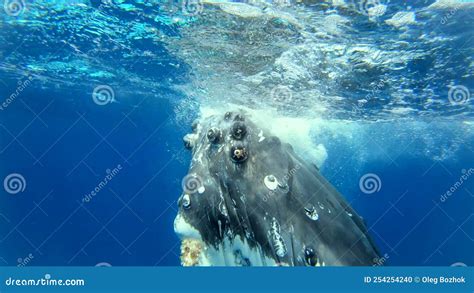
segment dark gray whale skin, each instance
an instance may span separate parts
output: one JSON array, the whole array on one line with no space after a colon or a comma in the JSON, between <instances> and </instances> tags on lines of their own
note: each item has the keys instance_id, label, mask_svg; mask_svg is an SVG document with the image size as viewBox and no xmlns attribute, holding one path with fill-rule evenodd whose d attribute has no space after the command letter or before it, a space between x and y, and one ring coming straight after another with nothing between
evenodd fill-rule
<instances>
[{"instance_id":1,"label":"dark gray whale skin","mask_svg":"<svg viewBox=\"0 0 474 293\"><path fill-rule=\"evenodd\" d=\"M316 167L300 158L293 150L291 145L283 142L267 130L253 123L248 115L243 110L210 117L193 124L193 133L184 137L185 146L192 150L192 160L188 176L199 181L201 189L194 188L185 191L178 201L179 213L183 219L199 232L205 245L218 248L224 237L233 238L239 236L247 240L250 247L258 248L265 256L274 260L277 264L293 266L306 266L323 265L327 266L352 265L358 266L373 265L378 262L379 254L362 219L348 204L338 191L321 175Z\"/></svg>"}]
</instances>

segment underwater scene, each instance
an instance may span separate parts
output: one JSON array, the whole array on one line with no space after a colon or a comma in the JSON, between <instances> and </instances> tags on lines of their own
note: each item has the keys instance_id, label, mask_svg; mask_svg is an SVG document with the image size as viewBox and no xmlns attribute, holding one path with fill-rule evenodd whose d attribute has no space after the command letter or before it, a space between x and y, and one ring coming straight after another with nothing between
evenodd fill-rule
<instances>
[{"instance_id":1,"label":"underwater scene","mask_svg":"<svg viewBox=\"0 0 474 293\"><path fill-rule=\"evenodd\" d=\"M202 0L96 0L45 1L4 0L0 9L0 253L0 266L435 266L472 266L474 262L474 57L474 2L465 0L274 0L224 1Z\"/></svg>"}]
</instances>

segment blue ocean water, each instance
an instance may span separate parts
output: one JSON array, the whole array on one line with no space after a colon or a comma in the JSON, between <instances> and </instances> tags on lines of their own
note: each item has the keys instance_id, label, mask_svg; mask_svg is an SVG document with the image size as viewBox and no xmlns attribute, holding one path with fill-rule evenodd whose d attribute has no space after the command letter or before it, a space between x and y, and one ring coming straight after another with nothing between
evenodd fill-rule
<instances>
[{"instance_id":1,"label":"blue ocean water","mask_svg":"<svg viewBox=\"0 0 474 293\"><path fill-rule=\"evenodd\" d=\"M224 111L238 107L250 108L264 116L269 110L275 115L266 127L288 127L290 134L287 138L309 154L319 145L323 146L325 160L320 166L322 174L338 189L365 220L371 234L381 251L384 265L472 265L474 188L473 53L473 6L468 3L452 1L415 1L409 4L401 1L335 1L225 3L154 1L22 1L7 1L1 12L0 50L0 92L2 101L0 115L0 177L4 183L0 196L0 264L12 266L35 265L138 265L142 266L179 265L179 241L173 230L182 178L187 172L191 155L183 147L182 138L190 129L191 122L205 111ZM365 174L374 179L364 187Z\"/></svg>"}]
</instances>

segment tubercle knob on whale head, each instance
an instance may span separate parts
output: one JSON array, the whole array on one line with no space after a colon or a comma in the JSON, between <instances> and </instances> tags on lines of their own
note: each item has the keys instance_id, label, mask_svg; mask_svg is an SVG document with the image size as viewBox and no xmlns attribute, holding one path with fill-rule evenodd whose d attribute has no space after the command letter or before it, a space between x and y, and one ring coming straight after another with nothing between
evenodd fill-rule
<instances>
[{"instance_id":1,"label":"tubercle knob on whale head","mask_svg":"<svg viewBox=\"0 0 474 293\"><path fill-rule=\"evenodd\" d=\"M194 148L196 142L197 136L196 134L187 134L183 137L183 141L185 148L191 150L193 148Z\"/></svg>"},{"instance_id":2,"label":"tubercle knob on whale head","mask_svg":"<svg viewBox=\"0 0 474 293\"><path fill-rule=\"evenodd\" d=\"M207 137L209 141L209 142L214 143L219 143L219 142L221 138L221 133L220 129L216 128L217 127L213 127L209 129L207 133Z\"/></svg>"},{"instance_id":3,"label":"tubercle knob on whale head","mask_svg":"<svg viewBox=\"0 0 474 293\"><path fill-rule=\"evenodd\" d=\"M248 156L248 152L246 146L243 144L239 143L231 147L230 153L232 161L236 163L242 163L247 160Z\"/></svg>"},{"instance_id":4,"label":"tubercle knob on whale head","mask_svg":"<svg viewBox=\"0 0 474 293\"><path fill-rule=\"evenodd\" d=\"M198 129L199 124L199 120L194 120L191 125L191 128L193 132L196 132Z\"/></svg>"},{"instance_id":5,"label":"tubercle knob on whale head","mask_svg":"<svg viewBox=\"0 0 474 293\"><path fill-rule=\"evenodd\" d=\"M232 137L237 140L240 140L244 138L247 132L247 129L244 123L239 121L233 124L231 131Z\"/></svg>"},{"instance_id":6,"label":"tubercle knob on whale head","mask_svg":"<svg viewBox=\"0 0 474 293\"><path fill-rule=\"evenodd\" d=\"M183 138L183 142L186 149L190 150L194 148L196 144L196 142L198 138L198 134L200 127L199 120L194 120L191 125L192 133L190 133L186 134Z\"/></svg>"}]
</instances>

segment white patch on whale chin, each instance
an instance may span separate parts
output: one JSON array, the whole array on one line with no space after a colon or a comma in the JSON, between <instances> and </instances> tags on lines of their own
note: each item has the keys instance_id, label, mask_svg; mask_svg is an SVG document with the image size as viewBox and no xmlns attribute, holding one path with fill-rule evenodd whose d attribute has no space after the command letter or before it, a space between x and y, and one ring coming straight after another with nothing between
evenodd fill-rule
<instances>
[{"instance_id":1,"label":"white patch on whale chin","mask_svg":"<svg viewBox=\"0 0 474 293\"><path fill-rule=\"evenodd\" d=\"M208 246L204 243L198 230L188 223L185 220L179 213L174 222L174 229L182 241L181 250L181 262L183 266L244 266L248 265L253 266L277 266L275 260L264 255L263 251L257 247L251 248L246 239L239 236L230 239L227 235L217 248L212 246Z\"/></svg>"},{"instance_id":2,"label":"white patch on whale chin","mask_svg":"<svg viewBox=\"0 0 474 293\"><path fill-rule=\"evenodd\" d=\"M192 239L201 240L202 238L198 230L185 221L185 219L178 213L174 221L174 230L176 234L181 238L179 239L187 239L191 238Z\"/></svg>"},{"instance_id":3,"label":"white patch on whale chin","mask_svg":"<svg viewBox=\"0 0 474 293\"><path fill-rule=\"evenodd\" d=\"M254 248L250 247L246 239L239 236L237 236L231 240L227 235L216 250L214 247L207 247L202 255L203 263L198 265L211 266L247 266L245 265L254 266L276 266L277 264L273 259L266 256L264 254L260 249L256 247Z\"/></svg>"}]
</instances>

